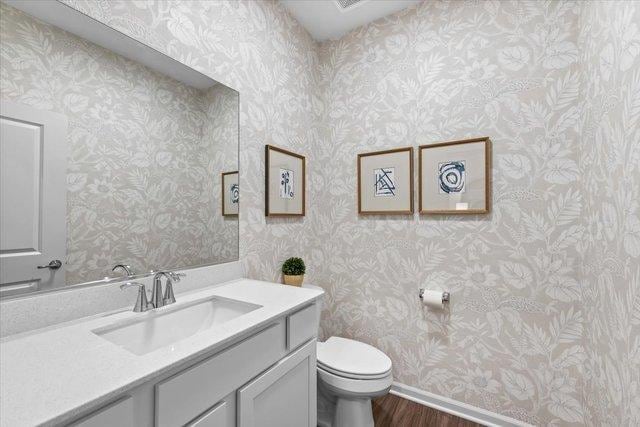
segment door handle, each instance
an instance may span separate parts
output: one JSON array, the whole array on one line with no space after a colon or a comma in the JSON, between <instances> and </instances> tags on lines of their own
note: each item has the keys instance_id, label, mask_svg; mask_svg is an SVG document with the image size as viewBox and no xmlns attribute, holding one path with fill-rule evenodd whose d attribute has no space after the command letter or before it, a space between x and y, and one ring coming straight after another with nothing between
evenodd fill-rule
<instances>
[{"instance_id":1,"label":"door handle","mask_svg":"<svg viewBox=\"0 0 640 427\"><path fill-rule=\"evenodd\" d=\"M47 268L54 270L60 269L59 268L62 266L62 262L59 260L51 260L48 265L43 265L37 266L38 269L42 269Z\"/></svg>"}]
</instances>

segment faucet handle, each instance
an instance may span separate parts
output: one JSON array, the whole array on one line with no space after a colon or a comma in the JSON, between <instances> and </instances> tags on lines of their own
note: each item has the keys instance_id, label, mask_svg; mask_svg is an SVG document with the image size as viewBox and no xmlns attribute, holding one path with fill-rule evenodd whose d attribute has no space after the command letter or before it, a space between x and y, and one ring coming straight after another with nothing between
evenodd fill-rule
<instances>
[{"instance_id":1,"label":"faucet handle","mask_svg":"<svg viewBox=\"0 0 640 427\"><path fill-rule=\"evenodd\" d=\"M176 302L174 294L172 280L168 279L165 286L165 291L163 297L163 301L164 305L168 305ZM172 275L176 273L170 273L171 279L172 279L176 282L179 282L180 280L179 276L173 277L174 276ZM181 275L184 276L184 274Z\"/></svg>"},{"instance_id":2,"label":"faucet handle","mask_svg":"<svg viewBox=\"0 0 640 427\"><path fill-rule=\"evenodd\" d=\"M187 275L184 273L179 273L171 271L168 274L168 278L167 282L165 286L165 291L163 297L163 301L164 305L172 304L176 301L173 290L173 286L172 282L180 282L180 278Z\"/></svg>"},{"instance_id":3,"label":"faucet handle","mask_svg":"<svg viewBox=\"0 0 640 427\"><path fill-rule=\"evenodd\" d=\"M153 305L148 302L147 296L146 289L145 285L137 282L127 282L119 286L121 290L133 287L138 287L138 294L137 299L135 305L133 309L134 312L144 312L148 310L150 306L153 308Z\"/></svg>"}]
</instances>

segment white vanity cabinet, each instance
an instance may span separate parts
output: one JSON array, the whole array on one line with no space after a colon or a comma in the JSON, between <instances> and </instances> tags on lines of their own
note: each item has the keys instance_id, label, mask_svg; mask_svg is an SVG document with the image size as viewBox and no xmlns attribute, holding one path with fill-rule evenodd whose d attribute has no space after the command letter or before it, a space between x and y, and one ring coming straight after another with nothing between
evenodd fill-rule
<instances>
[{"instance_id":1,"label":"white vanity cabinet","mask_svg":"<svg viewBox=\"0 0 640 427\"><path fill-rule=\"evenodd\" d=\"M316 425L316 350L317 320L310 314L315 313L316 305L312 304L272 322L246 337L211 355L206 355L191 365L166 374L153 381L128 392L111 403L80 418L74 425L86 427L126 426L169 427L183 426L200 427L264 427L296 427Z\"/></svg>"}]
</instances>

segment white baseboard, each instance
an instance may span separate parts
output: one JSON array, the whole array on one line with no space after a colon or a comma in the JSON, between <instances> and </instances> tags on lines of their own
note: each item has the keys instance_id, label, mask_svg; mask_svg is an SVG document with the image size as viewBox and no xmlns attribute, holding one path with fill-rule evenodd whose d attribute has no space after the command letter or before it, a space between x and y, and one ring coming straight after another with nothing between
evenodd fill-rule
<instances>
[{"instance_id":1,"label":"white baseboard","mask_svg":"<svg viewBox=\"0 0 640 427\"><path fill-rule=\"evenodd\" d=\"M445 397L441 396L400 383L394 382L389 393L426 406L487 426L506 427L521 427L530 425L515 419L501 415L496 413Z\"/></svg>"}]
</instances>

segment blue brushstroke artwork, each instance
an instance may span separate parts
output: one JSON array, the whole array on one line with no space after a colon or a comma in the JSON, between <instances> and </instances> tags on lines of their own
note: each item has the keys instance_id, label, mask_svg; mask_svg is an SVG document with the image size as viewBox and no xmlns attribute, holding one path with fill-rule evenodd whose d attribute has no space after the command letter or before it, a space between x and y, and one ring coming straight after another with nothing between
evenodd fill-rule
<instances>
[{"instance_id":1,"label":"blue brushstroke artwork","mask_svg":"<svg viewBox=\"0 0 640 427\"><path fill-rule=\"evenodd\" d=\"M395 168L391 167L384 168L374 169L374 176L375 188L374 197L392 197L396 195Z\"/></svg>"},{"instance_id":2,"label":"blue brushstroke artwork","mask_svg":"<svg viewBox=\"0 0 640 427\"><path fill-rule=\"evenodd\" d=\"M232 184L230 188L230 199L232 204L237 204L239 201L239 185L237 184Z\"/></svg>"},{"instance_id":3,"label":"blue brushstroke artwork","mask_svg":"<svg viewBox=\"0 0 640 427\"><path fill-rule=\"evenodd\" d=\"M451 161L443 162L438 164L438 172L439 194L464 193L466 189L466 173L465 160L460 161Z\"/></svg>"},{"instance_id":4,"label":"blue brushstroke artwork","mask_svg":"<svg viewBox=\"0 0 640 427\"><path fill-rule=\"evenodd\" d=\"M289 199L294 199L294 172L290 170L284 169L280 169L280 198Z\"/></svg>"}]
</instances>

